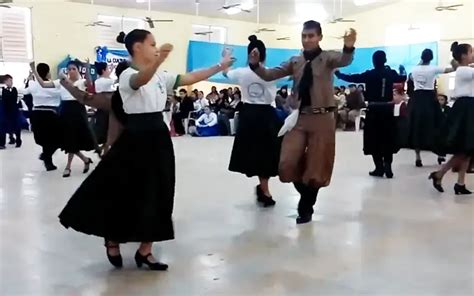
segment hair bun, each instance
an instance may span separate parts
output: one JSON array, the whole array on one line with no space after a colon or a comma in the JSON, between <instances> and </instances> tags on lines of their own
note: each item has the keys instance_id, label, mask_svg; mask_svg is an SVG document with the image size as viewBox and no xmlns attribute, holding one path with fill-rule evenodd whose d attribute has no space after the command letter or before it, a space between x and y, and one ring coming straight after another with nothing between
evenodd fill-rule
<instances>
[{"instance_id":1,"label":"hair bun","mask_svg":"<svg viewBox=\"0 0 474 296\"><path fill-rule=\"evenodd\" d=\"M258 41L258 39L256 35L252 35L248 37L248 39L250 42L254 42Z\"/></svg>"},{"instance_id":2,"label":"hair bun","mask_svg":"<svg viewBox=\"0 0 474 296\"><path fill-rule=\"evenodd\" d=\"M123 31L121 32L120 32L116 39L117 42L123 44L125 43L125 39L126 35Z\"/></svg>"},{"instance_id":3,"label":"hair bun","mask_svg":"<svg viewBox=\"0 0 474 296\"><path fill-rule=\"evenodd\" d=\"M456 41L452 43L451 47L450 51L451 49L451 52L454 52L457 47L458 47L459 43L459 42Z\"/></svg>"}]
</instances>

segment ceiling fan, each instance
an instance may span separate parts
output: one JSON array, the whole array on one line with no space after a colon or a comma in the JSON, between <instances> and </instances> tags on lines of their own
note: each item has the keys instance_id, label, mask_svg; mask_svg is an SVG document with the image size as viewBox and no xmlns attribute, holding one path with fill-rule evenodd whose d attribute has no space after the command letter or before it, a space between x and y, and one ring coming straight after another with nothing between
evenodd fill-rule
<instances>
[{"instance_id":1,"label":"ceiling fan","mask_svg":"<svg viewBox=\"0 0 474 296\"><path fill-rule=\"evenodd\" d=\"M235 3L237 4L226 5L226 4L224 5L219 9L218 10L228 11L233 10L240 10L242 12L251 13L251 10L245 9L243 8L241 3Z\"/></svg>"},{"instance_id":2,"label":"ceiling fan","mask_svg":"<svg viewBox=\"0 0 474 296\"><path fill-rule=\"evenodd\" d=\"M264 28L260 28L255 31L255 33L270 32L274 32L277 30L269 28L262 27Z\"/></svg>"},{"instance_id":3,"label":"ceiling fan","mask_svg":"<svg viewBox=\"0 0 474 296\"><path fill-rule=\"evenodd\" d=\"M205 36L213 34L213 31L204 31L202 32L195 32L194 34L196 35Z\"/></svg>"},{"instance_id":4,"label":"ceiling fan","mask_svg":"<svg viewBox=\"0 0 474 296\"><path fill-rule=\"evenodd\" d=\"M292 39L289 37L279 37L275 40L280 41L288 41Z\"/></svg>"},{"instance_id":5,"label":"ceiling fan","mask_svg":"<svg viewBox=\"0 0 474 296\"><path fill-rule=\"evenodd\" d=\"M457 8L464 6L464 4L461 4L443 5L443 1L440 1L437 7L435 7L435 10L438 11L455 11L459 9Z\"/></svg>"},{"instance_id":6,"label":"ceiling fan","mask_svg":"<svg viewBox=\"0 0 474 296\"><path fill-rule=\"evenodd\" d=\"M12 7L6 4L10 3L13 3L13 0L0 0L0 8L10 8Z\"/></svg>"},{"instance_id":7,"label":"ceiling fan","mask_svg":"<svg viewBox=\"0 0 474 296\"><path fill-rule=\"evenodd\" d=\"M110 27L108 28L112 27L111 25L104 23L106 22L100 21L96 21L88 23L81 22L77 22L79 23L86 24L83 26L88 27L94 27L98 26L103 27Z\"/></svg>"},{"instance_id":8,"label":"ceiling fan","mask_svg":"<svg viewBox=\"0 0 474 296\"><path fill-rule=\"evenodd\" d=\"M175 20L167 19L152 19L152 18L148 16L149 17L145 17L145 19L143 19L148 25L151 29L155 28L155 23L159 23L159 22L163 23L165 22L170 23L168 22L172 22ZM151 0L149 0L147 1L148 7L148 13L151 14Z\"/></svg>"},{"instance_id":9,"label":"ceiling fan","mask_svg":"<svg viewBox=\"0 0 474 296\"><path fill-rule=\"evenodd\" d=\"M155 23L167 23L174 22L174 20L168 19L152 19L149 17L147 17L143 20L148 24L150 28L155 28Z\"/></svg>"},{"instance_id":10,"label":"ceiling fan","mask_svg":"<svg viewBox=\"0 0 474 296\"><path fill-rule=\"evenodd\" d=\"M333 12L334 16L329 22L330 24L343 23L352 23L356 22L355 20L351 19L345 19L343 16L342 18L343 10L343 5L342 0L340 0L339 5L339 17L336 16L336 0L333 0Z\"/></svg>"}]
</instances>

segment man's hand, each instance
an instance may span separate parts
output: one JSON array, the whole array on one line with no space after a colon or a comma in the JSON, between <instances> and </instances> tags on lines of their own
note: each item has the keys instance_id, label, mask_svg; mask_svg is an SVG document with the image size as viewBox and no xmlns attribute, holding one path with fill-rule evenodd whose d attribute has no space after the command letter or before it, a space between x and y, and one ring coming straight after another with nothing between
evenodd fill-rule
<instances>
[{"instance_id":1,"label":"man's hand","mask_svg":"<svg viewBox=\"0 0 474 296\"><path fill-rule=\"evenodd\" d=\"M353 48L357 39L357 33L355 29L351 28L350 27L349 31L346 31L343 37L344 41L344 46L348 48Z\"/></svg>"},{"instance_id":2,"label":"man's hand","mask_svg":"<svg viewBox=\"0 0 474 296\"><path fill-rule=\"evenodd\" d=\"M36 67L35 62L36 61L32 61L31 63L30 61L30 68L34 71Z\"/></svg>"}]
</instances>

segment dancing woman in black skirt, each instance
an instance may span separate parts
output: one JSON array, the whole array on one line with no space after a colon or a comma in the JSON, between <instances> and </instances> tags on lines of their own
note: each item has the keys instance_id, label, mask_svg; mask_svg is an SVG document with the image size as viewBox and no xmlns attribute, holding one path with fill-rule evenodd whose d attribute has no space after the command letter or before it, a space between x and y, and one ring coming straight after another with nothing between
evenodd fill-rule
<instances>
[{"instance_id":1,"label":"dancing woman in black skirt","mask_svg":"<svg viewBox=\"0 0 474 296\"><path fill-rule=\"evenodd\" d=\"M112 147L89 177L85 180L69 201L59 216L62 225L83 233L102 237L106 240L107 255L112 265L122 267L119 243L140 242L140 246L135 255L135 260L138 267L146 265L153 270L166 270L168 266L157 261L152 254L152 243L174 239L174 232L172 220L175 184L175 158L169 130L163 119L162 112L165 107L168 93L180 86L193 84L226 69L233 63L233 59L226 55L220 64L207 69L176 76L158 69L168 56L173 47L168 43L157 49L155 40L152 34L145 30L134 30L128 34L121 33L117 40L124 43L132 58L132 66L122 73L119 80L119 89L126 117L124 130Z\"/></svg>"},{"instance_id":2,"label":"dancing woman in black skirt","mask_svg":"<svg viewBox=\"0 0 474 296\"><path fill-rule=\"evenodd\" d=\"M439 144L441 128L443 121L443 114L438 102L435 87L436 77L440 74L453 72L454 68L448 68L433 66L429 64L433 59L433 53L431 49L426 49L422 52L421 59L421 63L413 69L411 75L414 85L414 92L408 103L409 119L408 147L415 150L416 156L416 167L423 167L420 151L423 150L431 151L438 154L438 164L445 162L444 155L438 150L441 148Z\"/></svg>"},{"instance_id":3,"label":"dancing woman in black skirt","mask_svg":"<svg viewBox=\"0 0 474 296\"><path fill-rule=\"evenodd\" d=\"M59 115L59 107L61 99L59 90L55 88L44 88L36 81L30 79L26 92L32 95L33 101L33 111L30 118L35 141L38 145L42 147L42 152L39 159L42 160L47 171L52 171L58 169L53 163L52 157L56 150L61 147L62 133ZM38 74L39 80L52 83L50 80L51 76L50 72L50 68L47 64L39 63L36 68Z\"/></svg>"},{"instance_id":4,"label":"dancing woman in black skirt","mask_svg":"<svg viewBox=\"0 0 474 296\"><path fill-rule=\"evenodd\" d=\"M230 171L236 172L244 174L248 177L253 177L258 176L260 183L256 188L257 201L265 207L274 206L275 202L272 197L269 188L269 179L278 175L278 170L280 155L280 148L281 142L278 137L278 132L280 127L275 108L271 105L275 100L277 89L275 83L265 81L254 73L249 67L245 67L232 70L224 74L231 80L239 84L242 90L242 99L244 104L239 115L239 123L235 139L229 166ZM256 48L260 51L260 62L264 63L266 56L266 49L264 43L253 35L249 37L248 55Z\"/></svg>"},{"instance_id":5,"label":"dancing woman in black skirt","mask_svg":"<svg viewBox=\"0 0 474 296\"><path fill-rule=\"evenodd\" d=\"M61 94L60 115L62 130L62 140L61 147L68 155L68 159L66 167L63 173L64 178L70 177L71 173L71 167L74 156L78 156L84 163L83 173L87 173L90 169L90 165L92 164L92 160L81 153L82 150L86 151L90 151L95 149L97 145L91 127L89 126L87 113L85 107L74 99L74 97L64 88L60 84L59 80L48 82L43 81L39 76L35 68L35 63L31 62L31 68L41 86L47 88L58 88ZM74 86L85 91L90 81L81 78L79 70L79 62L75 61L70 61L67 66L68 76L70 80L74 83Z\"/></svg>"},{"instance_id":6,"label":"dancing woman in black skirt","mask_svg":"<svg viewBox=\"0 0 474 296\"><path fill-rule=\"evenodd\" d=\"M472 46L469 44L458 44L456 41L451 48L454 59L460 64L456 70L454 96L456 100L447 118L445 129L445 153L455 155L446 163L442 167L439 171L432 173L429 177L433 182L434 188L440 192L444 192L442 185L442 180L445 174L454 167L458 168L458 180L454 187L455 194L471 194L472 192L466 189L465 182L466 173L469 167L470 159L474 154L474 69L470 65L473 60Z\"/></svg>"}]
</instances>

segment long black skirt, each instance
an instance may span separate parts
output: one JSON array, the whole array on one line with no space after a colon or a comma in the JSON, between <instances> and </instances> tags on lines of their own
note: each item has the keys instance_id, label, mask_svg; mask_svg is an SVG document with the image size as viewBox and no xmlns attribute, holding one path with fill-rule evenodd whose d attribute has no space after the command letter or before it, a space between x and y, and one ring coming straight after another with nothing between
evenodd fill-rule
<instances>
[{"instance_id":1,"label":"long black skirt","mask_svg":"<svg viewBox=\"0 0 474 296\"><path fill-rule=\"evenodd\" d=\"M275 110L272 106L268 105L244 104L239 114L239 122L231 156L229 167L230 171L241 173L249 177L259 176L260 177L273 177L278 175L278 170L281 145L281 140L278 136L280 125Z\"/></svg>"},{"instance_id":2,"label":"long black skirt","mask_svg":"<svg viewBox=\"0 0 474 296\"><path fill-rule=\"evenodd\" d=\"M445 125L443 129L444 147L443 152L447 154L457 154L474 155L474 97L462 97L457 99L453 106L448 114Z\"/></svg>"},{"instance_id":3,"label":"long black skirt","mask_svg":"<svg viewBox=\"0 0 474 296\"><path fill-rule=\"evenodd\" d=\"M62 138L63 136L61 123L57 108L53 107L38 107L42 110L33 110L30 118L35 141L39 146L51 148L56 149L62 146Z\"/></svg>"},{"instance_id":4,"label":"long black skirt","mask_svg":"<svg viewBox=\"0 0 474 296\"><path fill-rule=\"evenodd\" d=\"M109 112L108 112L104 110L98 110L95 112L94 121L94 133L96 137L97 141L98 144L102 144L106 143L107 139L107 135L109 119Z\"/></svg>"},{"instance_id":5,"label":"long black skirt","mask_svg":"<svg viewBox=\"0 0 474 296\"><path fill-rule=\"evenodd\" d=\"M408 121L409 129L407 143L407 148L421 150L431 151L436 153L440 152L441 129L443 121L443 116L441 108L437 100L436 92L431 90L417 90L409 101L408 106Z\"/></svg>"},{"instance_id":6,"label":"long black skirt","mask_svg":"<svg viewBox=\"0 0 474 296\"><path fill-rule=\"evenodd\" d=\"M168 129L160 112L147 114L128 115L126 128L117 141L96 168L73 195L59 216L62 225L80 232L123 243L128 242L154 242L174 239L174 233L172 220L175 186L175 160L173 146Z\"/></svg>"},{"instance_id":7,"label":"long black skirt","mask_svg":"<svg viewBox=\"0 0 474 296\"><path fill-rule=\"evenodd\" d=\"M400 149L399 141L399 137L396 118L394 116L394 105L391 103L370 103L367 109L364 130L364 146L363 150L365 155L381 155L397 153Z\"/></svg>"},{"instance_id":8,"label":"long black skirt","mask_svg":"<svg viewBox=\"0 0 474 296\"><path fill-rule=\"evenodd\" d=\"M97 143L93 132L88 120L88 118L85 106L77 101L62 101L60 108L60 116L63 134L62 146L61 148L67 153L77 153L81 151L90 151L96 149Z\"/></svg>"}]
</instances>

